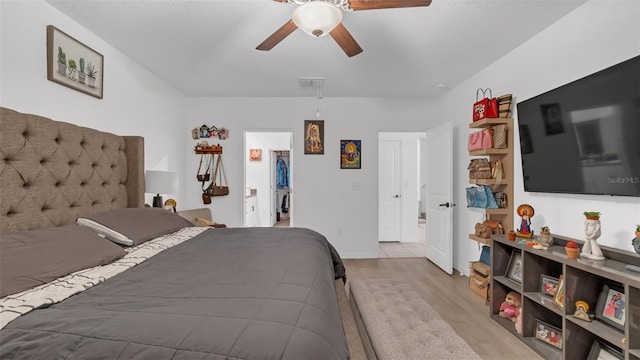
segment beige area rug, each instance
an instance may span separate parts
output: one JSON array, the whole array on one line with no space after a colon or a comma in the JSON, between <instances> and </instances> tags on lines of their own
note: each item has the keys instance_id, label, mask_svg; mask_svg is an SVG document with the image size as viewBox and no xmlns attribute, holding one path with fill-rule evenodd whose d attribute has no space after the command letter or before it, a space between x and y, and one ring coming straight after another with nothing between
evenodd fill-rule
<instances>
[{"instance_id":1,"label":"beige area rug","mask_svg":"<svg viewBox=\"0 0 640 360\"><path fill-rule=\"evenodd\" d=\"M444 321L438 313L402 280L388 279L355 279L350 282L350 291L355 301L378 359L383 360L391 359L395 360L410 359L466 360L481 359L463 339L459 337L449 324Z\"/></svg>"}]
</instances>

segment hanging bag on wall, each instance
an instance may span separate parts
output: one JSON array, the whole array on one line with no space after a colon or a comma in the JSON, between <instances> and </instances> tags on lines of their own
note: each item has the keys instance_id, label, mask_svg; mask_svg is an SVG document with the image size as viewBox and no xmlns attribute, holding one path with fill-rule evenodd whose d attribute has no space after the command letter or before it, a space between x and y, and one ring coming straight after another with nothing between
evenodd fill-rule
<instances>
[{"instance_id":1,"label":"hanging bag on wall","mask_svg":"<svg viewBox=\"0 0 640 360\"><path fill-rule=\"evenodd\" d=\"M208 186L205 185L206 181L210 181L208 176L206 180L202 180L202 199L204 204L210 204L211 202L211 186L213 182ZM210 157L206 157L207 165L207 169L210 169L212 165L213 159L213 155L208 156Z\"/></svg>"},{"instance_id":2,"label":"hanging bag on wall","mask_svg":"<svg viewBox=\"0 0 640 360\"><path fill-rule=\"evenodd\" d=\"M202 154L200 158L200 160L197 175L197 179L199 182L203 182L211 180L210 179L210 161L207 156L206 154ZM206 157L207 158L206 163L207 161L206 169L204 174L201 174L201 170L203 161Z\"/></svg>"},{"instance_id":3,"label":"hanging bag on wall","mask_svg":"<svg viewBox=\"0 0 640 360\"><path fill-rule=\"evenodd\" d=\"M224 196L229 195L229 189L227 183L226 175L224 171L221 154L218 156L214 170L214 174L213 181L207 189L210 196ZM217 181L219 176L219 182Z\"/></svg>"},{"instance_id":4,"label":"hanging bag on wall","mask_svg":"<svg viewBox=\"0 0 640 360\"><path fill-rule=\"evenodd\" d=\"M492 97L491 88L483 89L479 88L476 93L476 101L473 106L473 122L486 118L493 118L498 117L498 112L497 99ZM481 93L483 98L479 100L478 99Z\"/></svg>"}]
</instances>

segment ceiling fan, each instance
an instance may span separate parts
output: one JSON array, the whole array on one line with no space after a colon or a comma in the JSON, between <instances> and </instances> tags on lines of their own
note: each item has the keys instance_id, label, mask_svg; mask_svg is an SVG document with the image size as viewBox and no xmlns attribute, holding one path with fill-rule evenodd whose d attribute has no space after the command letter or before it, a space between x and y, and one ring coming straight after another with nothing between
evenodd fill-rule
<instances>
[{"instance_id":1,"label":"ceiling fan","mask_svg":"<svg viewBox=\"0 0 640 360\"><path fill-rule=\"evenodd\" d=\"M343 11L355 11L376 9L429 6L432 0L272 0L282 3L293 3L299 5L294 11L291 19L255 48L258 50L269 51L294 31L299 28L312 36L319 37L328 34L332 37L349 57L355 56L363 51L362 49L342 23Z\"/></svg>"}]
</instances>

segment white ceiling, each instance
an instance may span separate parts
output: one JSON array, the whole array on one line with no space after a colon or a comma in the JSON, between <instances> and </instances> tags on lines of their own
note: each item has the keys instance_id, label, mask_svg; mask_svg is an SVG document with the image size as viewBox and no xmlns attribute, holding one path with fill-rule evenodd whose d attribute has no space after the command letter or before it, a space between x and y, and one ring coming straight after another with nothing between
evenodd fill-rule
<instances>
[{"instance_id":1,"label":"white ceiling","mask_svg":"<svg viewBox=\"0 0 640 360\"><path fill-rule=\"evenodd\" d=\"M254 48L287 21L296 5L266 0L136 0L46 0L52 5L97 35L188 96L192 97L223 96L278 97L315 96L315 90L301 88L298 77L326 77L322 95L328 97L436 97L473 75L582 4L586 0L434 0L429 7L372 10L344 13L343 23L364 50L361 54L349 59L330 36L314 38L298 29L269 52L258 51ZM440 83L448 84L444 90L435 86Z\"/></svg>"}]
</instances>

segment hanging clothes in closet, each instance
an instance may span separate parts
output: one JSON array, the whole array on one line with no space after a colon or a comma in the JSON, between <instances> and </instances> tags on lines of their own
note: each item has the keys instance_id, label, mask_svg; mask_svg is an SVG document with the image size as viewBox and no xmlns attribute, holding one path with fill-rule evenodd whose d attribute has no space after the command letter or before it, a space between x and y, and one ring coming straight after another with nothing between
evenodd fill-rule
<instances>
[{"instance_id":1,"label":"hanging clothes in closet","mask_svg":"<svg viewBox=\"0 0 640 360\"><path fill-rule=\"evenodd\" d=\"M280 156L279 156L277 160L276 168L277 174L277 186L279 189L288 188L289 186L289 179L288 168L287 164L284 159Z\"/></svg>"},{"instance_id":2,"label":"hanging clothes in closet","mask_svg":"<svg viewBox=\"0 0 640 360\"><path fill-rule=\"evenodd\" d=\"M289 203L288 199L289 197L289 193L286 193L283 195L281 207L281 211L283 214L287 214L289 209Z\"/></svg>"}]
</instances>

